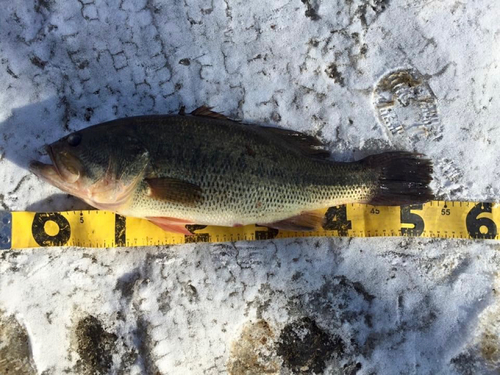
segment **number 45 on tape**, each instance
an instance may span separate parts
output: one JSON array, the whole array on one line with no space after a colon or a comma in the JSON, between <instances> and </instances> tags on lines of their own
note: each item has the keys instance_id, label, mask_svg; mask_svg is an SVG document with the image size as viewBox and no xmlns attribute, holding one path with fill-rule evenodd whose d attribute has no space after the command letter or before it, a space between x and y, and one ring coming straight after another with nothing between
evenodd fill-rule
<instances>
[{"instance_id":1,"label":"number 45 on tape","mask_svg":"<svg viewBox=\"0 0 500 375\"><path fill-rule=\"evenodd\" d=\"M500 208L497 204L476 202L458 202L432 201L425 204L401 206L373 206L362 204L353 204L341 205L318 211L324 216L322 227L312 232L303 232L283 231L254 225L232 228L196 225L186 226L193 235L184 235L165 232L146 220L135 218L126 218L111 212L98 210L57 212L12 212L0 211L0 249L15 249L35 247L68 246L91 247L114 247L163 245L202 242L248 241L281 238L321 236L374 237L381 236L397 236L476 239L498 239L497 225L500 221Z\"/></svg>"}]
</instances>

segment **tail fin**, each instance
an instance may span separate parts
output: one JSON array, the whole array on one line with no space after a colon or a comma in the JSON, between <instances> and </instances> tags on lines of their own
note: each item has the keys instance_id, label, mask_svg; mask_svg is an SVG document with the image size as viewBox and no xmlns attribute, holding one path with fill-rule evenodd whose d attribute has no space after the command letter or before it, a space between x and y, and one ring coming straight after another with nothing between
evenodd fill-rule
<instances>
[{"instance_id":1,"label":"tail fin","mask_svg":"<svg viewBox=\"0 0 500 375\"><path fill-rule=\"evenodd\" d=\"M422 154L407 152L388 152L380 154L369 156L361 160L361 163L378 171L379 171L378 181L379 185L373 196L367 203L374 205L387 205L392 206L423 203L433 199L434 195L428 185L432 179L432 173L433 169L431 161L425 158Z\"/></svg>"}]
</instances>

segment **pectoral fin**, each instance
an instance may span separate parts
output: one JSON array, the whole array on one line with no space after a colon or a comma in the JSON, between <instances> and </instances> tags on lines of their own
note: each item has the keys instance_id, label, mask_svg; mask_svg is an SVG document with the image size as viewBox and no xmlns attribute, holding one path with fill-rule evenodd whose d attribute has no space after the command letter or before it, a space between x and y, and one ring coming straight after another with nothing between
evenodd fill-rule
<instances>
[{"instance_id":1,"label":"pectoral fin","mask_svg":"<svg viewBox=\"0 0 500 375\"><path fill-rule=\"evenodd\" d=\"M145 181L149 188L148 196L161 200L179 203L186 205L193 206L203 201L202 192L200 187L194 184L182 180L171 178L147 178Z\"/></svg>"},{"instance_id":2,"label":"pectoral fin","mask_svg":"<svg viewBox=\"0 0 500 375\"><path fill-rule=\"evenodd\" d=\"M315 229L320 227L324 217L316 212L304 212L299 215L295 216L279 221L271 223L260 224L258 225L266 226L272 228L281 230L298 231L312 231Z\"/></svg>"}]
</instances>

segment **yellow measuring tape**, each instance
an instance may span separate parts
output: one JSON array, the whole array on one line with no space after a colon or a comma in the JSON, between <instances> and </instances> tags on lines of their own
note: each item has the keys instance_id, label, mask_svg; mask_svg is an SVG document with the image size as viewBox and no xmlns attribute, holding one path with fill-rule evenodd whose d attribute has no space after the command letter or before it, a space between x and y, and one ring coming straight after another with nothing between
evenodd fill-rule
<instances>
[{"instance_id":1,"label":"yellow measuring tape","mask_svg":"<svg viewBox=\"0 0 500 375\"><path fill-rule=\"evenodd\" d=\"M118 247L162 245L202 242L252 241L279 238L336 236L359 237L401 236L422 237L480 239L498 239L497 225L500 221L500 205L491 203L430 201L426 204L388 207L359 204L340 205L319 211L325 218L322 228L312 232L302 232L284 231L253 225L232 228L211 226L188 225L187 228L194 234L190 236L166 232L144 219L125 217L106 211L77 211L36 213L32 212L0 212L0 249L16 249L36 247L65 246L96 247Z\"/></svg>"}]
</instances>

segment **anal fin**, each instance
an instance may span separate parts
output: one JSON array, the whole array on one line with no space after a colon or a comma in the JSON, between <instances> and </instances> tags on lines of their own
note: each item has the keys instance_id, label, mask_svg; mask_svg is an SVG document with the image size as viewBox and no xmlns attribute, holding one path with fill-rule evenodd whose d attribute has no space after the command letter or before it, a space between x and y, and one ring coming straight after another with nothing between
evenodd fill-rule
<instances>
[{"instance_id":1,"label":"anal fin","mask_svg":"<svg viewBox=\"0 0 500 375\"><path fill-rule=\"evenodd\" d=\"M295 216L279 221L271 223L257 224L259 225L266 226L272 228L281 230L296 231L312 231L320 227L323 219L323 216L316 212L312 211L307 211Z\"/></svg>"},{"instance_id":2,"label":"anal fin","mask_svg":"<svg viewBox=\"0 0 500 375\"><path fill-rule=\"evenodd\" d=\"M192 223L188 221L180 219L167 217L147 217L146 219L148 220L162 229L168 232L177 233L187 235L192 235L192 233L184 226Z\"/></svg>"}]
</instances>

